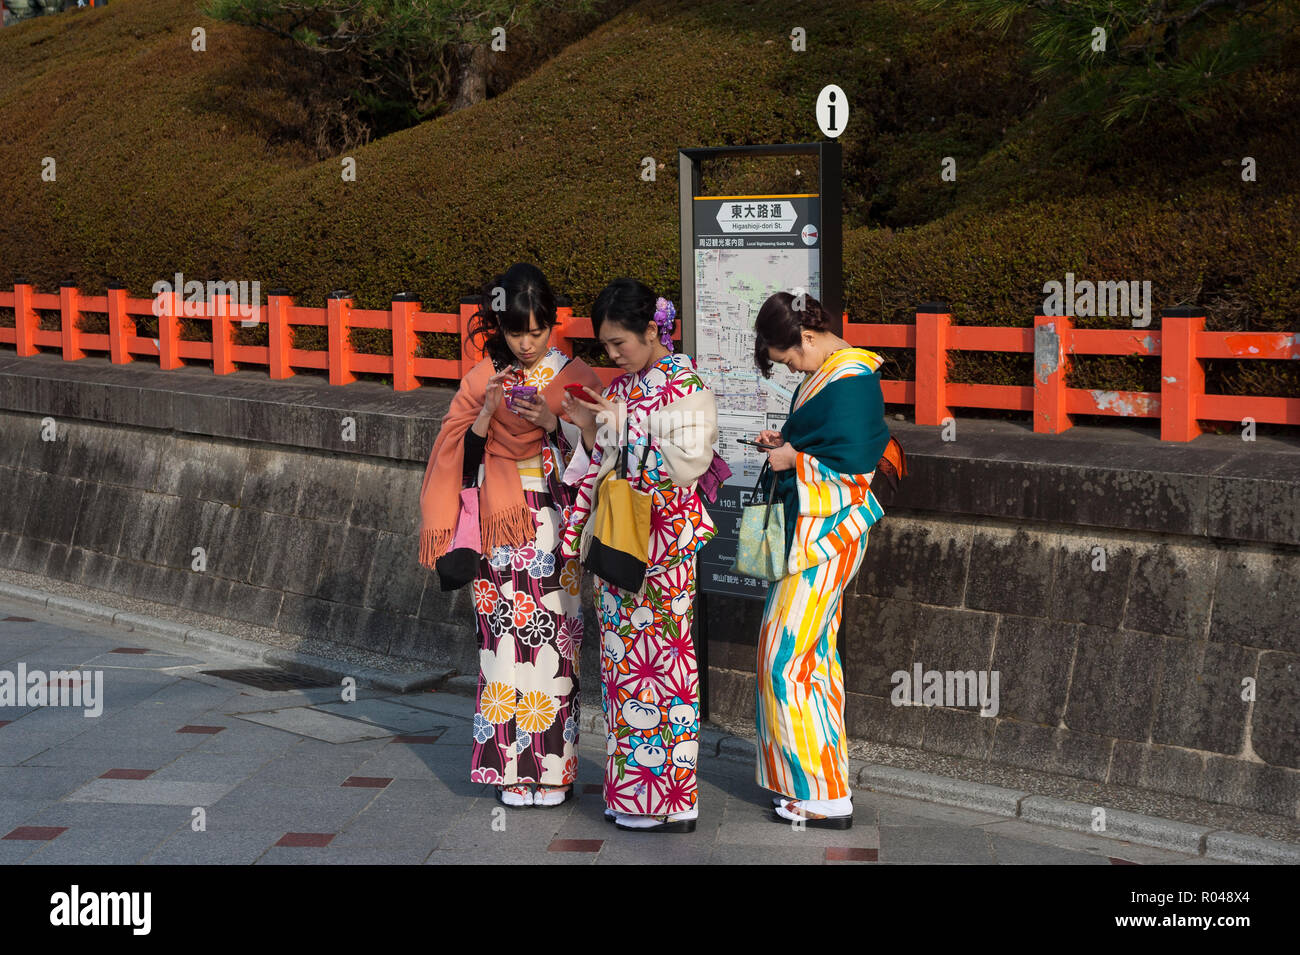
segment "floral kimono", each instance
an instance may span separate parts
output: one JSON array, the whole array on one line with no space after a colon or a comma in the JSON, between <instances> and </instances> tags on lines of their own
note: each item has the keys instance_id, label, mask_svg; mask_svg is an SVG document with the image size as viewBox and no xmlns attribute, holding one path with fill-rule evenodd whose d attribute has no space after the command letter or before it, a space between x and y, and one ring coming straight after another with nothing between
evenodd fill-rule
<instances>
[{"instance_id":1,"label":"floral kimono","mask_svg":"<svg viewBox=\"0 0 1300 955\"><path fill-rule=\"evenodd\" d=\"M583 627L579 590L581 573L579 561L559 556L562 511L572 499L572 489L561 483L562 463L580 443L578 428L563 420L543 441L540 455L517 462L522 489L537 530L534 539L521 547L500 546L480 559L478 574L472 585L480 649L480 672L473 728L472 781L505 785L525 782L559 787L573 783L577 767L576 743L579 723L578 653ZM571 361L554 347L526 375L517 363L503 384L545 386ZM466 438L466 477L468 482L482 482L482 439L470 432Z\"/></svg>"},{"instance_id":2,"label":"floral kimono","mask_svg":"<svg viewBox=\"0 0 1300 955\"><path fill-rule=\"evenodd\" d=\"M841 619L843 591L861 566L869 529L884 513L870 486L889 438L877 371L882 357L864 349L846 348L833 352L818 370L808 375L796 391L781 435L797 451L794 468L777 473L776 495L784 501L788 563L786 575L769 586L759 640L757 710L758 750L757 783L794 799L835 800L849 795L847 744L844 735L844 693L842 668L836 642Z\"/></svg>"},{"instance_id":3,"label":"floral kimono","mask_svg":"<svg viewBox=\"0 0 1300 955\"><path fill-rule=\"evenodd\" d=\"M643 375L629 374L616 379L605 391L605 397L627 403L629 428L628 468L636 489L653 493L647 574L640 592L623 591L597 577L602 645L602 703L607 725L607 758L603 791L608 808L621 813L659 815L688 810L696 805L699 718L697 661L691 633L696 583L695 555L714 536L715 528L696 491L696 483L711 465L717 432L715 404L687 355L671 353L653 364ZM577 484L577 497L563 540L563 554L586 553L596 490L618 456L616 445L594 447L589 461L580 444L564 478Z\"/></svg>"}]
</instances>

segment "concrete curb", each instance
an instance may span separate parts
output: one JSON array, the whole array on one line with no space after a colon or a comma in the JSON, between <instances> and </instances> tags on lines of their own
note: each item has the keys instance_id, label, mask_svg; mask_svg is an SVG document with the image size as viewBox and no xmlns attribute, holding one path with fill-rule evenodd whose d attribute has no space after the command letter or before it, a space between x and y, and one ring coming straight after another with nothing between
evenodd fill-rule
<instances>
[{"instance_id":1,"label":"concrete curb","mask_svg":"<svg viewBox=\"0 0 1300 955\"><path fill-rule=\"evenodd\" d=\"M1018 819L1027 822L1237 863L1260 864L1300 864L1300 846L1244 834L1113 809L1104 810L1104 835L1092 829L1098 807L1047 796L852 759L850 769L859 788ZM452 670L397 673L348 664L307 653L273 647L211 631L121 611L77 599L52 595L11 584L0 583L0 597L41 610L67 615L180 643L211 649L319 679L355 678L360 686L402 693L433 687L458 695L473 696L477 691L477 675L454 675ZM720 759L751 761L757 757L755 741L716 729L701 726L701 741ZM598 711L583 716L581 730L587 733L604 732L604 715Z\"/></svg>"},{"instance_id":2,"label":"concrete curb","mask_svg":"<svg viewBox=\"0 0 1300 955\"><path fill-rule=\"evenodd\" d=\"M358 686L398 693L404 693L440 686L453 674L453 670L427 670L399 673L353 664L349 664L305 652L270 646L208 630L122 611L77 599L47 594L12 584L0 583L0 597L44 611L64 614L117 629L136 632L153 637L235 655L252 662L321 680L341 680L346 677L354 677Z\"/></svg>"},{"instance_id":3,"label":"concrete curb","mask_svg":"<svg viewBox=\"0 0 1300 955\"><path fill-rule=\"evenodd\" d=\"M914 798L990 814L1016 817L1021 803L1030 793L883 765L860 763L855 779L858 786L883 793Z\"/></svg>"}]
</instances>

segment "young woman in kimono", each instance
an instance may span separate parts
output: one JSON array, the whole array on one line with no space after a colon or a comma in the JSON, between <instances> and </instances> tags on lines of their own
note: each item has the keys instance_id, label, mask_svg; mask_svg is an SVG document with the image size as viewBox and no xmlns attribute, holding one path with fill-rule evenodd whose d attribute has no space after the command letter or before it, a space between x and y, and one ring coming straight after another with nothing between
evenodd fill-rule
<instances>
[{"instance_id":1,"label":"young woman in kimono","mask_svg":"<svg viewBox=\"0 0 1300 955\"><path fill-rule=\"evenodd\" d=\"M639 591L625 591L597 577L602 645L602 703L607 725L607 759L604 782L606 816L622 828L667 832L693 832L698 817L696 775L699 723L697 662L691 633L696 583L695 554L716 532L697 492L697 481L710 470L717 433L716 406L689 356L671 351L674 307L638 281L620 278L601 291L592 308L593 329L614 363L625 373L602 392L589 391L590 400L567 400L563 410L582 429L582 441L564 478L577 484L577 499L563 538L561 554L588 556L597 488L615 466L627 423L628 461L634 488L653 494L646 577Z\"/></svg>"},{"instance_id":2,"label":"young woman in kimono","mask_svg":"<svg viewBox=\"0 0 1300 955\"><path fill-rule=\"evenodd\" d=\"M781 291L767 299L756 319L755 363L766 377L775 361L806 375L792 398L790 414L781 430L763 430L755 440L777 446L767 453L786 516L787 574L769 587L759 639L757 711L758 749L757 782L781 795L774 800L773 819L784 823L801 818L809 827L848 828L853 822L845 733L843 675L836 642L841 619L843 592L862 563L870 526L884 514L870 486L886 448L895 462L898 451L885 423L883 398L877 371L883 359L876 353L853 347L833 332L832 318L816 299L803 295L801 311L794 296Z\"/></svg>"},{"instance_id":3,"label":"young woman in kimono","mask_svg":"<svg viewBox=\"0 0 1300 955\"><path fill-rule=\"evenodd\" d=\"M480 536L474 548L453 552L478 566L472 589L481 652L470 779L497 785L499 800L509 806L556 805L568 799L576 773L579 714L577 655L583 627L579 594L580 564L559 554L562 509L570 504L573 492L560 481L565 461L579 440L578 428L558 416L565 384L600 385L588 365L547 346L556 320L555 298L541 271L521 262L484 286L481 306L471 326L471 338L481 339L486 355L463 379L432 449L421 490L420 563L430 568L452 548L463 486L478 487ZM535 398L509 397L512 387L535 387Z\"/></svg>"}]
</instances>

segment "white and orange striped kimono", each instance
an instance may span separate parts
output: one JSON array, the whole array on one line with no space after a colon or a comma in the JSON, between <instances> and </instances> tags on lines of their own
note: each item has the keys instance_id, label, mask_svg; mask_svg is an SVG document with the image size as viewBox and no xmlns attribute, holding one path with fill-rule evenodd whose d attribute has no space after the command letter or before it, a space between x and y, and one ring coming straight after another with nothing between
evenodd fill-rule
<instances>
[{"instance_id":1,"label":"white and orange striped kimono","mask_svg":"<svg viewBox=\"0 0 1300 955\"><path fill-rule=\"evenodd\" d=\"M853 388L826 394L819 406L840 391L853 399L853 407L835 408L833 418L825 417L826 408L816 408L823 432L825 420L841 420L871 437L843 459L871 461L869 473L842 473L826 465L816 454L802 451L797 427L786 437L797 453L793 478L798 500L786 576L769 586L759 642L757 712L758 750L757 783L793 799L831 800L849 795L847 742L845 738L843 673L837 648L843 592L861 566L870 527L884 514L869 485L875 471L881 432L888 441L878 377L853 381ZM792 403L789 424L798 420L798 410L846 376L873 376L883 360L877 353L848 347L835 352L801 383Z\"/></svg>"}]
</instances>

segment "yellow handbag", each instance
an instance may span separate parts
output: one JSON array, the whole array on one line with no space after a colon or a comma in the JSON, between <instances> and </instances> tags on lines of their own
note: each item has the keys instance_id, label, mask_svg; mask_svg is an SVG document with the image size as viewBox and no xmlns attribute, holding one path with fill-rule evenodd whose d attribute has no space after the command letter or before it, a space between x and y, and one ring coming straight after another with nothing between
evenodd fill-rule
<instances>
[{"instance_id":1,"label":"yellow handbag","mask_svg":"<svg viewBox=\"0 0 1300 955\"><path fill-rule=\"evenodd\" d=\"M626 434L615 470L610 472L598 487L592 536L584 566L587 570L621 590L635 592L641 588L648 564L652 498L650 494L635 489L631 481L622 475L627 462ZM643 469L649 447L648 440L640 461Z\"/></svg>"}]
</instances>

